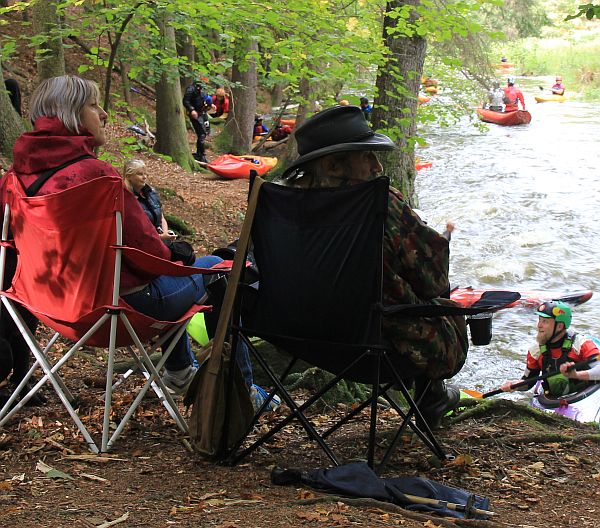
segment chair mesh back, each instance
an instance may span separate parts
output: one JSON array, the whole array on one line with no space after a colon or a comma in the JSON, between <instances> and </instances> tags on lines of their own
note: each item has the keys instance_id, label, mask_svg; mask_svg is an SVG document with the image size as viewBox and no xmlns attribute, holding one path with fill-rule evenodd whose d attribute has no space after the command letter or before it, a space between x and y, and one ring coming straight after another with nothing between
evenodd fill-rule
<instances>
[{"instance_id":1,"label":"chair mesh back","mask_svg":"<svg viewBox=\"0 0 600 528\"><path fill-rule=\"evenodd\" d=\"M255 256L260 274L260 287L255 317L251 323L253 328L263 329L271 333L302 338L347 343L363 343L368 338L369 324L373 303L380 299L381 251L389 181L384 177L355 186L335 189L295 189L267 183L262 186L252 232Z\"/></svg>"},{"instance_id":2,"label":"chair mesh back","mask_svg":"<svg viewBox=\"0 0 600 528\"><path fill-rule=\"evenodd\" d=\"M19 254L17 270L13 282L12 291L19 300L30 307L35 307L35 312L62 321L77 321L85 314L100 306L111 305L114 274L115 251L109 247L116 238L115 211L123 208L123 188L121 179L105 177L93 180L57 193L28 198L19 182L14 175L7 187L7 198L11 211L11 228Z\"/></svg>"}]
</instances>

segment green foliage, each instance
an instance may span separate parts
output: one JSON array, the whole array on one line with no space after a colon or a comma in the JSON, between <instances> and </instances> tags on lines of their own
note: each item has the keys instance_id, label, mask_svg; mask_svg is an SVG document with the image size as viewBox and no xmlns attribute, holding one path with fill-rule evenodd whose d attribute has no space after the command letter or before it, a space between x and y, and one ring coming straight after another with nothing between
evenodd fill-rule
<instances>
[{"instance_id":1,"label":"green foliage","mask_svg":"<svg viewBox=\"0 0 600 528\"><path fill-rule=\"evenodd\" d=\"M170 229L174 230L174 231L183 236L191 236L195 235L194 229L184 220L174 215L164 213L165 218ZM163 196L168 196L167 189L159 189L159 193Z\"/></svg>"},{"instance_id":2,"label":"green foliage","mask_svg":"<svg viewBox=\"0 0 600 528\"><path fill-rule=\"evenodd\" d=\"M588 3L589 4L583 4L578 6L579 11L577 13L569 15L565 18L566 21L585 16L586 19L591 20L595 17L596 18L600 18L600 5Z\"/></svg>"}]
</instances>

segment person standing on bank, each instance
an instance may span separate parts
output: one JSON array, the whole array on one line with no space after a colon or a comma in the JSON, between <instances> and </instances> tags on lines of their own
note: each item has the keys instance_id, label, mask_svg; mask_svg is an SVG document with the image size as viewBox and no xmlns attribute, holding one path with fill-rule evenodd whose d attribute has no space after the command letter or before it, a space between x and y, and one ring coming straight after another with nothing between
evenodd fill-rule
<instances>
[{"instance_id":1,"label":"person standing on bank","mask_svg":"<svg viewBox=\"0 0 600 528\"><path fill-rule=\"evenodd\" d=\"M212 97L205 93L202 80L198 80L187 88L183 98L183 104L187 112L193 128L197 136L196 151L193 155L195 160L204 163L208 162L205 152L205 141L209 133L208 116L208 112L216 112L216 107L213 103Z\"/></svg>"},{"instance_id":2,"label":"person standing on bank","mask_svg":"<svg viewBox=\"0 0 600 528\"><path fill-rule=\"evenodd\" d=\"M286 169L282 176L281 184L300 188L339 187L357 184L375 178L384 171L376 155L376 151L389 151L396 148L392 140L384 135L373 132L359 106L334 106L313 116L295 131L299 158ZM403 373L407 373L415 379L415 401L422 397L419 407L430 428L438 427L443 416L457 405L460 397L457 389L446 385L444 380L453 376L461 369L466 359L468 348L468 337L464 317L452 316L429 318L404 318L391 316L384 318L383 336L393 345L392 359ZM420 220L399 191L390 187L388 198L389 207L384 236L384 260L383 299L385 304L440 304L456 306L453 302L442 297L448 294L449 241ZM431 380L430 391L424 391Z\"/></svg>"}]
</instances>

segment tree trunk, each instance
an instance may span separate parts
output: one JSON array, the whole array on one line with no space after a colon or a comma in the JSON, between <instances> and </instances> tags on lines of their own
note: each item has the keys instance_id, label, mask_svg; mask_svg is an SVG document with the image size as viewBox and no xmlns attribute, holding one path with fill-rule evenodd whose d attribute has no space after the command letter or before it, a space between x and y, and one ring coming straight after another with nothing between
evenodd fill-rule
<instances>
[{"instance_id":1,"label":"tree trunk","mask_svg":"<svg viewBox=\"0 0 600 528\"><path fill-rule=\"evenodd\" d=\"M254 39L250 39L241 44L232 67L232 77L231 104L230 112L223 133L227 135L231 142L230 151L235 154L244 154L250 151L253 137L254 119L256 111L257 70L254 58L248 59L247 55L257 51L257 44Z\"/></svg>"},{"instance_id":2,"label":"tree trunk","mask_svg":"<svg viewBox=\"0 0 600 528\"><path fill-rule=\"evenodd\" d=\"M306 120L306 115L311 108L308 102L311 100L310 94L311 90L309 79L302 78L299 83L299 92L301 103L299 104L296 116L296 122L295 129L299 128ZM289 137L282 165L286 167L289 165L298 157L297 152L297 142L293 133Z\"/></svg>"},{"instance_id":3,"label":"tree trunk","mask_svg":"<svg viewBox=\"0 0 600 528\"><path fill-rule=\"evenodd\" d=\"M25 130L23 121L14 109L12 105L8 94L4 88L2 68L0 63L0 81L2 84L0 91L0 156L4 157L10 160L13 160L13 146L15 141Z\"/></svg>"},{"instance_id":4,"label":"tree trunk","mask_svg":"<svg viewBox=\"0 0 600 528\"><path fill-rule=\"evenodd\" d=\"M178 31L176 34L178 55L182 57L186 57L188 65L192 65L195 61L195 48L192 40L190 36L182 31ZM186 74L181 76L180 81L181 86L186 87L192 84L195 80L193 74L188 70L186 70Z\"/></svg>"},{"instance_id":5,"label":"tree trunk","mask_svg":"<svg viewBox=\"0 0 600 528\"><path fill-rule=\"evenodd\" d=\"M57 2L53 0L35 2L32 7L33 28L36 35L47 35L47 40L38 50L38 56L37 69L39 81L56 76L60 76L65 74L65 66L62 37L58 36L53 36L52 33L61 28L61 24L57 10Z\"/></svg>"},{"instance_id":6,"label":"tree trunk","mask_svg":"<svg viewBox=\"0 0 600 528\"><path fill-rule=\"evenodd\" d=\"M392 0L387 3L383 31L383 36L390 53L389 64L379 70L376 83L378 94L375 100L372 121L374 129L393 129L398 137L396 143L400 149L381 156L386 175L391 179L393 185L399 188L411 205L416 205L416 198L414 194L414 181L416 176L413 139L416 133L416 115L418 104L417 98L426 50L426 40L416 34L412 38L394 34L396 19L388 16L393 10L407 5L412 6L419 5L420 0ZM410 23L414 23L418 17L414 12L411 16Z\"/></svg>"},{"instance_id":7,"label":"tree trunk","mask_svg":"<svg viewBox=\"0 0 600 528\"><path fill-rule=\"evenodd\" d=\"M124 101L126 102L126 110L128 118L133 122L135 122L135 115L132 109L132 102L129 77L129 62L120 60L119 65L121 76L122 89Z\"/></svg>"},{"instance_id":8,"label":"tree trunk","mask_svg":"<svg viewBox=\"0 0 600 528\"><path fill-rule=\"evenodd\" d=\"M159 80L156 85L156 123L157 129L155 150L170 157L186 170L193 171L194 163L189 147L182 102L182 96L177 67L172 65L163 65L163 70ZM176 56L175 32L168 14L164 11L158 11L157 16L157 21L163 41L163 46L166 56Z\"/></svg>"}]
</instances>

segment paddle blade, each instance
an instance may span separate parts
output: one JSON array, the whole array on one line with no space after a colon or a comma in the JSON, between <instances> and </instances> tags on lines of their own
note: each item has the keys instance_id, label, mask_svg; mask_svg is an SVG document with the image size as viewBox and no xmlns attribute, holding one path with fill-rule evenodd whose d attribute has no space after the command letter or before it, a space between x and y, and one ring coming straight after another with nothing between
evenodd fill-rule
<instances>
[{"instance_id":1,"label":"paddle blade","mask_svg":"<svg viewBox=\"0 0 600 528\"><path fill-rule=\"evenodd\" d=\"M542 92L545 88L543 86L538 86L538 87Z\"/></svg>"},{"instance_id":2,"label":"paddle blade","mask_svg":"<svg viewBox=\"0 0 600 528\"><path fill-rule=\"evenodd\" d=\"M467 389L461 389L461 397L463 393L468 396L474 398L480 399L483 397L483 393L482 393L478 391Z\"/></svg>"}]
</instances>

